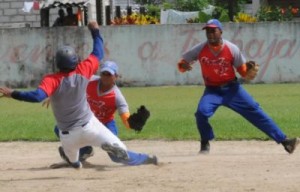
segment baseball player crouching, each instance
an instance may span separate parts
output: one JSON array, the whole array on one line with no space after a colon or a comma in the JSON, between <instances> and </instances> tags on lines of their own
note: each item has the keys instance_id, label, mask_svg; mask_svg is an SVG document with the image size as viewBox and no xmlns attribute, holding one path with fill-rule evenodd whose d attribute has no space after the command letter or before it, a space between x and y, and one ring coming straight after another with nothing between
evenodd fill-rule
<instances>
[{"instance_id":1,"label":"baseball player crouching","mask_svg":"<svg viewBox=\"0 0 300 192\"><path fill-rule=\"evenodd\" d=\"M237 80L235 72L236 70L241 76L241 77L248 81L252 80L256 77L259 67L254 61L246 61L246 60L237 46L230 42L222 38L223 28L221 23L216 19L210 19L203 28L206 33L207 41L197 44L189 50L185 52L180 60L176 65L181 73L192 70L192 63L198 60L200 64L203 78L205 85L205 90L200 100L195 114L197 127L201 137L200 153L209 153L210 149L209 141L213 139L214 137L213 129L209 122L209 118L213 116L218 107L223 106L227 107L238 113L263 132L279 144L282 144L285 150L292 154L299 142L299 138L288 138L276 124L263 110L259 105L246 91Z\"/></svg>"}]
</instances>

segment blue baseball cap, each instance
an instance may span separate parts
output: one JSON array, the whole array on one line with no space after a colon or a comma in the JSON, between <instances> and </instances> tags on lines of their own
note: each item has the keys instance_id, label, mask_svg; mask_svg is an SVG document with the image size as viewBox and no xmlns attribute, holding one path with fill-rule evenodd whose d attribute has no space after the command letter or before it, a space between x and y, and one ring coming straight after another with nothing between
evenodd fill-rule
<instances>
[{"instance_id":1,"label":"blue baseball cap","mask_svg":"<svg viewBox=\"0 0 300 192\"><path fill-rule=\"evenodd\" d=\"M202 28L203 30L207 28L220 28L218 29L223 30L222 25L220 21L216 19L209 19L211 20L207 21L206 25Z\"/></svg>"},{"instance_id":2,"label":"blue baseball cap","mask_svg":"<svg viewBox=\"0 0 300 192\"><path fill-rule=\"evenodd\" d=\"M108 72L112 75L114 75L118 74L118 68L117 64L113 61L106 61L101 65L100 69L100 73L104 72Z\"/></svg>"}]
</instances>

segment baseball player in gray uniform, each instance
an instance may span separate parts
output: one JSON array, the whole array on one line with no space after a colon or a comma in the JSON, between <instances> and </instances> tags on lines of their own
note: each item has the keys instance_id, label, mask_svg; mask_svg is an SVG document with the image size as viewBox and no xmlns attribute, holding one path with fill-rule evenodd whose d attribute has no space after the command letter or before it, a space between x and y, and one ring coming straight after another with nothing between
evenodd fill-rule
<instances>
[{"instance_id":1,"label":"baseball player in gray uniform","mask_svg":"<svg viewBox=\"0 0 300 192\"><path fill-rule=\"evenodd\" d=\"M56 54L56 62L59 72L45 76L36 90L32 91L19 91L4 87L0 87L0 92L6 97L11 97L15 99L30 102L40 102L49 97L51 102L52 109L56 120L56 124L59 130L60 139L62 146L71 166L75 168L81 168L82 164L79 160L79 149L85 146L99 146L112 155L124 160L129 159L127 149L123 142L108 129L95 117L88 104L86 94L86 89L91 77L98 69L99 63L104 56L103 40L100 34L99 26L95 20L87 24L93 39L93 51L86 59L80 62L74 48L66 45L59 48Z\"/></svg>"}]
</instances>

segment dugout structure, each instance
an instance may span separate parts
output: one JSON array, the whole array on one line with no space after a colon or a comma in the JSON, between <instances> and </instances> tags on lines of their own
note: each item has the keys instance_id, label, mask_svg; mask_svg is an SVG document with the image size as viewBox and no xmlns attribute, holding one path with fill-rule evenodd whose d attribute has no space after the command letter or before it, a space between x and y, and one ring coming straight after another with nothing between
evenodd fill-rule
<instances>
[{"instance_id":1,"label":"dugout structure","mask_svg":"<svg viewBox=\"0 0 300 192\"><path fill-rule=\"evenodd\" d=\"M43 5L40 10L40 17L41 27L50 27L50 9L62 8L63 9L72 8L73 12L76 16L77 22L77 26L83 26L87 25L88 21L88 6L90 2L90 0L47 0Z\"/></svg>"},{"instance_id":2,"label":"dugout structure","mask_svg":"<svg viewBox=\"0 0 300 192\"><path fill-rule=\"evenodd\" d=\"M145 7L137 4L131 5L130 0L128 0L125 9L124 6L124 1L122 0L119 1L115 0L41 0L42 5L40 11L40 23L41 27L51 27L51 22L50 17L53 16L53 9L63 9L65 10L70 7L73 9L73 13L77 15L78 26L86 26L89 20L97 20L99 25L110 25L113 18L120 18L122 14L129 15L133 12L139 12L144 15L146 11Z\"/></svg>"}]
</instances>

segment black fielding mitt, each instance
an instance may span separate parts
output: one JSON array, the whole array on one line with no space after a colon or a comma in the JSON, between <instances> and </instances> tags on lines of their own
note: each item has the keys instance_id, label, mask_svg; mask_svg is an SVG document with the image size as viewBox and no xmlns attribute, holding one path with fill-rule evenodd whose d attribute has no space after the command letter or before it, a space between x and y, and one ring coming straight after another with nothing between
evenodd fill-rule
<instances>
[{"instance_id":1,"label":"black fielding mitt","mask_svg":"<svg viewBox=\"0 0 300 192\"><path fill-rule=\"evenodd\" d=\"M136 132L140 132L143 128L146 123L146 122L150 116L150 111L143 105L138 108L136 113L134 113L128 118L128 122L131 129L135 130Z\"/></svg>"}]
</instances>

